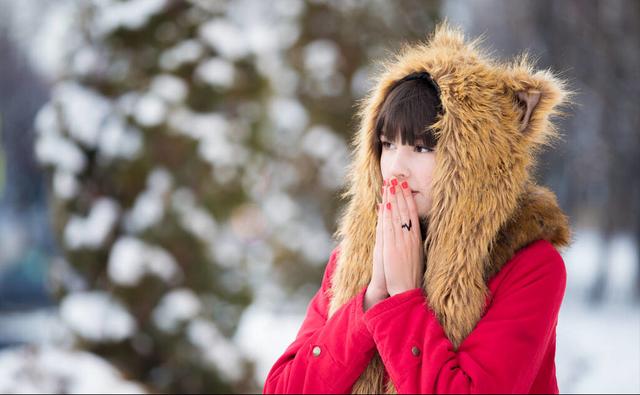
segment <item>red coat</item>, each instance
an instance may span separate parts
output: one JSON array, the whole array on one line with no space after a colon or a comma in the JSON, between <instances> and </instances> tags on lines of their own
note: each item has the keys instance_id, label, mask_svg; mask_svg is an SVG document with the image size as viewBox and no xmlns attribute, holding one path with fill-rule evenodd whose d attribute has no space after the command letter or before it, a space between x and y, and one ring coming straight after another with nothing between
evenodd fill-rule
<instances>
[{"instance_id":1,"label":"red coat","mask_svg":"<svg viewBox=\"0 0 640 395\"><path fill-rule=\"evenodd\" d=\"M539 240L517 252L488 283L490 294L484 315L456 352L428 304L422 289L418 288L387 298L363 313L363 298L366 287L327 320L329 301L327 295L339 248L334 249L328 262L320 289L311 300L302 326L293 342L270 370L263 389L264 393L350 393L354 383L366 367L377 349L389 375L399 393L558 393L554 361L557 318L566 287L566 270L562 257L549 241Z\"/></svg>"}]
</instances>

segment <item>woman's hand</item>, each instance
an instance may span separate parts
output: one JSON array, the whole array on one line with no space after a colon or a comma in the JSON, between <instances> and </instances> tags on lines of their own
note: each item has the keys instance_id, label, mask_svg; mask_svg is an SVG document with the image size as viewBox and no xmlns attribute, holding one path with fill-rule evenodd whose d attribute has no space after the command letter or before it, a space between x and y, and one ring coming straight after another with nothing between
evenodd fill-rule
<instances>
[{"instance_id":1,"label":"woman's hand","mask_svg":"<svg viewBox=\"0 0 640 395\"><path fill-rule=\"evenodd\" d=\"M383 263L387 290L390 296L413 289L421 287L425 268L423 247L416 205L411 191L408 187L406 181L399 185L396 179L392 179L389 188L389 192L384 195L387 199L384 204L383 227Z\"/></svg>"},{"instance_id":2,"label":"woman's hand","mask_svg":"<svg viewBox=\"0 0 640 395\"><path fill-rule=\"evenodd\" d=\"M376 229L376 237L373 255L373 262L372 277L365 294L364 305L364 311L368 310L373 305L389 296L386 285L383 262L383 215L384 205L379 203L378 208L378 217ZM384 194L386 188L383 187L383 196Z\"/></svg>"}]
</instances>

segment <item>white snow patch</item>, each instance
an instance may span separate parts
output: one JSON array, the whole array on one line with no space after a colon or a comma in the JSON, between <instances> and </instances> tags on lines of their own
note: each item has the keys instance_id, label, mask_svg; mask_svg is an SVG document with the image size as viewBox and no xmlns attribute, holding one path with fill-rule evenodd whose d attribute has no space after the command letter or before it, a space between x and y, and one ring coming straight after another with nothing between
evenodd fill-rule
<instances>
[{"instance_id":1,"label":"white snow patch","mask_svg":"<svg viewBox=\"0 0 640 395\"><path fill-rule=\"evenodd\" d=\"M119 28L124 28L130 30L136 30L141 28L148 22L150 18L164 9L168 0L130 0L125 2L115 1L117 2L102 2L102 6L99 7L93 24L98 34L105 35Z\"/></svg>"},{"instance_id":2,"label":"white snow patch","mask_svg":"<svg viewBox=\"0 0 640 395\"><path fill-rule=\"evenodd\" d=\"M334 41L323 39L319 39L311 42L305 46L303 52L304 66L307 72L317 78L322 79L327 78L336 71L340 58L340 52L338 47Z\"/></svg>"},{"instance_id":3,"label":"white snow patch","mask_svg":"<svg viewBox=\"0 0 640 395\"><path fill-rule=\"evenodd\" d=\"M294 340L304 318L304 314L278 314L263 308L255 303L245 309L238 325L238 329L234 337L234 342L238 344L243 354L252 359L256 364L255 379L262 384L266 379L268 373L277 359L283 354L286 349Z\"/></svg>"},{"instance_id":4,"label":"white snow patch","mask_svg":"<svg viewBox=\"0 0 640 395\"><path fill-rule=\"evenodd\" d=\"M155 168L149 175L147 181L147 189L140 194L136 199L132 209L127 212L124 217L124 226L127 231L131 233L136 233L144 230L158 223L164 217L164 200L172 184L172 178L169 172L162 168Z\"/></svg>"},{"instance_id":5,"label":"white snow patch","mask_svg":"<svg viewBox=\"0 0 640 395\"><path fill-rule=\"evenodd\" d=\"M198 41L193 39L183 41L168 49L163 52L160 57L160 65L163 69L171 71L176 69L185 64L194 63L203 55L204 51L203 45Z\"/></svg>"},{"instance_id":6,"label":"white snow patch","mask_svg":"<svg viewBox=\"0 0 640 395\"><path fill-rule=\"evenodd\" d=\"M60 104L62 111L63 121L67 128L70 136L90 148L96 147L99 132L104 121L112 110L110 101L98 93L88 88L73 82L62 82L56 86L53 92L53 102Z\"/></svg>"},{"instance_id":7,"label":"white snow patch","mask_svg":"<svg viewBox=\"0 0 640 395\"><path fill-rule=\"evenodd\" d=\"M179 216L181 226L196 237L206 243L212 245L216 240L218 224L208 211L200 207L196 207L194 195L189 189L181 188L172 195L172 208Z\"/></svg>"},{"instance_id":8,"label":"white snow patch","mask_svg":"<svg viewBox=\"0 0 640 395\"><path fill-rule=\"evenodd\" d=\"M330 128L324 125L313 125L305 134L302 140L301 145L302 150L311 156L323 161L330 160L334 152L344 150L345 145L342 139Z\"/></svg>"},{"instance_id":9,"label":"white snow patch","mask_svg":"<svg viewBox=\"0 0 640 395\"><path fill-rule=\"evenodd\" d=\"M115 243L111 251L108 264L108 273L110 278L116 283L122 286L136 286L145 275L149 274L157 276L166 282L173 282L181 273L175 259L166 251L159 247L152 246L138 239L131 237L120 237Z\"/></svg>"},{"instance_id":10,"label":"white snow patch","mask_svg":"<svg viewBox=\"0 0 640 395\"><path fill-rule=\"evenodd\" d=\"M202 62L196 69L195 74L201 79L212 86L217 87L228 88L233 85L235 74L235 70L233 64L221 58L216 57L210 58Z\"/></svg>"},{"instance_id":11,"label":"white snow patch","mask_svg":"<svg viewBox=\"0 0 640 395\"><path fill-rule=\"evenodd\" d=\"M153 127L157 126L163 122L167 115L167 107L164 101L155 95L150 93L144 95L139 98L135 106L134 113L134 117L139 124L145 127Z\"/></svg>"},{"instance_id":12,"label":"white snow patch","mask_svg":"<svg viewBox=\"0 0 640 395\"><path fill-rule=\"evenodd\" d=\"M197 316L201 312L202 305L197 295L191 289L182 288L173 290L166 294L161 300L153 312L153 319L156 326L165 332L174 333L178 329L179 325Z\"/></svg>"},{"instance_id":13,"label":"white snow patch","mask_svg":"<svg viewBox=\"0 0 640 395\"><path fill-rule=\"evenodd\" d=\"M124 120L120 117L114 116L110 116L106 122L99 137L99 153L107 158L116 158L133 159L137 156L141 149L143 144L143 140L141 132L137 129L131 126L126 124Z\"/></svg>"},{"instance_id":14,"label":"white snow patch","mask_svg":"<svg viewBox=\"0 0 640 395\"><path fill-rule=\"evenodd\" d=\"M60 303L60 314L62 319L73 331L82 337L93 341L104 342L120 341L129 337L135 332L137 326L134 319L121 303L115 300L113 296L103 291L73 293L68 295Z\"/></svg>"},{"instance_id":15,"label":"white snow patch","mask_svg":"<svg viewBox=\"0 0 640 395\"><path fill-rule=\"evenodd\" d=\"M243 33L240 29L228 20L220 18L216 18L201 26L199 32L201 39L215 50L222 56L230 60L237 60L245 56L249 53L249 49Z\"/></svg>"},{"instance_id":16,"label":"white snow patch","mask_svg":"<svg viewBox=\"0 0 640 395\"><path fill-rule=\"evenodd\" d=\"M244 375L243 357L235 344L224 337L213 322L202 319L195 319L188 324L187 335L190 342L199 349L205 362L209 363L219 370L222 375L229 378L234 381L239 380Z\"/></svg>"},{"instance_id":17,"label":"white snow patch","mask_svg":"<svg viewBox=\"0 0 640 395\"><path fill-rule=\"evenodd\" d=\"M276 192L264 197L262 201L262 209L267 219L274 225L282 225L292 220L299 212L298 207L294 200L288 195L286 193Z\"/></svg>"},{"instance_id":18,"label":"white snow patch","mask_svg":"<svg viewBox=\"0 0 640 395\"><path fill-rule=\"evenodd\" d=\"M120 209L116 201L110 198L102 197L95 201L87 217L83 218L73 214L65 227L64 236L66 244L70 249L89 248L96 248L101 246L117 221Z\"/></svg>"},{"instance_id":19,"label":"white snow patch","mask_svg":"<svg viewBox=\"0 0 640 395\"><path fill-rule=\"evenodd\" d=\"M151 84L151 92L160 97L169 103L178 103L183 101L187 95L187 85L182 79L170 74L162 74L155 77L154 78Z\"/></svg>"},{"instance_id":20,"label":"white snow patch","mask_svg":"<svg viewBox=\"0 0 640 395\"><path fill-rule=\"evenodd\" d=\"M86 163L86 159L82 151L74 142L55 133L46 133L39 136L35 143L35 150L36 156L39 162L46 165L51 165L58 169L75 174L77 174L84 170Z\"/></svg>"},{"instance_id":21,"label":"white snow patch","mask_svg":"<svg viewBox=\"0 0 640 395\"><path fill-rule=\"evenodd\" d=\"M75 196L79 190L79 184L77 180L73 174L67 171L58 169L54 172L53 179L53 187L55 195L63 199L69 199Z\"/></svg>"},{"instance_id":22,"label":"white snow patch","mask_svg":"<svg viewBox=\"0 0 640 395\"><path fill-rule=\"evenodd\" d=\"M92 393L103 393L106 389L110 393L145 393L144 388L141 384L126 380L118 370L101 357L84 351L69 350L53 346L19 346L0 351L0 393L67 393L71 394Z\"/></svg>"},{"instance_id":23,"label":"white snow patch","mask_svg":"<svg viewBox=\"0 0 640 395\"><path fill-rule=\"evenodd\" d=\"M182 134L190 137L195 140L200 140L208 138L213 134L226 134L229 128L229 122L221 113L196 113L188 109L180 107L173 111L169 119L169 124L173 130Z\"/></svg>"}]
</instances>

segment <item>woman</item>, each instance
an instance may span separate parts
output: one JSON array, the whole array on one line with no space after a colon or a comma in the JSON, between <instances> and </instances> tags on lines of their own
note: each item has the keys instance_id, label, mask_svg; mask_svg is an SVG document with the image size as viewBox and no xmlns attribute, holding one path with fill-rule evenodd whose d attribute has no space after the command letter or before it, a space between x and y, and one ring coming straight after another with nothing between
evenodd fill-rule
<instances>
[{"instance_id":1,"label":"woman","mask_svg":"<svg viewBox=\"0 0 640 395\"><path fill-rule=\"evenodd\" d=\"M271 368L263 392L382 393L559 393L555 373L555 328L566 285L566 269L558 250L571 242L568 221L548 189L535 185L530 174L537 150L558 135L550 119L569 98L563 82L547 71L534 72L526 57L510 64L493 62L478 46L478 40L467 44L461 32L441 24L427 42L404 46L394 59L386 62L375 86L360 106L361 126L354 142L356 154L348 175L348 205L337 232L339 242L329 259L320 289L312 300L297 338Z\"/></svg>"}]
</instances>

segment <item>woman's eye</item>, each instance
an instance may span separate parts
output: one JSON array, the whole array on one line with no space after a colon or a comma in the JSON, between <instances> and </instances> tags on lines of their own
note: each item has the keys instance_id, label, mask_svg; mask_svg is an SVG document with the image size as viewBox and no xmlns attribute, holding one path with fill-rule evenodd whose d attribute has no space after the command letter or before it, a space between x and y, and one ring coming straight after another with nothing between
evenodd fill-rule
<instances>
[{"instance_id":1,"label":"woman's eye","mask_svg":"<svg viewBox=\"0 0 640 395\"><path fill-rule=\"evenodd\" d=\"M421 150L425 150L420 152L422 152L426 153L431 152L433 152L433 149L430 148L425 146L416 146L416 149Z\"/></svg>"},{"instance_id":2,"label":"woman's eye","mask_svg":"<svg viewBox=\"0 0 640 395\"><path fill-rule=\"evenodd\" d=\"M389 142L384 142L384 141L380 144L382 144L382 147L386 149L390 147L391 143Z\"/></svg>"}]
</instances>

